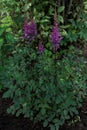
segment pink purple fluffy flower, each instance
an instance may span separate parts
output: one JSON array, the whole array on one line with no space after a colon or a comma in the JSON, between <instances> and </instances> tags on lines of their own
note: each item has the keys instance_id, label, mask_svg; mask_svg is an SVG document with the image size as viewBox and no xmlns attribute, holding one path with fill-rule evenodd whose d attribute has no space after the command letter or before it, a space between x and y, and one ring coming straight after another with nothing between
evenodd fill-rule
<instances>
[{"instance_id":1,"label":"pink purple fluffy flower","mask_svg":"<svg viewBox=\"0 0 87 130\"><path fill-rule=\"evenodd\" d=\"M50 35L50 39L53 46L53 51L56 52L59 47L59 44L62 39L62 37L59 31L59 28L57 23L55 23L53 27L52 31Z\"/></svg>"},{"instance_id":2,"label":"pink purple fluffy flower","mask_svg":"<svg viewBox=\"0 0 87 130\"><path fill-rule=\"evenodd\" d=\"M32 19L29 23L27 20L25 20L24 25L24 37L25 39L30 41L34 39L37 34L37 28L35 23Z\"/></svg>"}]
</instances>

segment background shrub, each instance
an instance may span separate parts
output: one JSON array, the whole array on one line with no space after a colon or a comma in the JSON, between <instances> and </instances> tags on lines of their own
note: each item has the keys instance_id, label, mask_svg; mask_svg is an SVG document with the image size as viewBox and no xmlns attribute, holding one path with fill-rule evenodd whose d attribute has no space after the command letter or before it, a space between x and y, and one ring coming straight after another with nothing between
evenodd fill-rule
<instances>
[{"instance_id":1,"label":"background shrub","mask_svg":"<svg viewBox=\"0 0 87 130\"><path fill-rule=\"evenodd\" d=\"M37 1L33 0L31 1L25 0L27 1L22 0L21 2L17 0L12 0L14 1L8 0L2 0L1 2L0 0L1 14L1 19L3 20L4 17L11 17L9 18L13 20L14 25L12 28L12 32L14 33L14 37L18 39L19 41L19 36L22 35L22 29L23 23L25 18L30 19L31 15L33 17L38 26L38 38L40 38L40 36L43 38L44 44L49 49L51 47L48 47L50 43L49 38L50 31L52 27L53 23L54 11L55 5L56 7L58 16L57 18L58 24L59 22L61 32L64 37L64 38L61 44L63 46L69 45L71 43L76 42L79 40L80 43L85 40L87 40L86 36L87 24L87 11L86 4L87 6L86 0L80 1L71 0L67 1L67 0L56 1L52 0L48 1L49 0L44 0L43 2L38 0Z\"/></svg>"}]
</instances>

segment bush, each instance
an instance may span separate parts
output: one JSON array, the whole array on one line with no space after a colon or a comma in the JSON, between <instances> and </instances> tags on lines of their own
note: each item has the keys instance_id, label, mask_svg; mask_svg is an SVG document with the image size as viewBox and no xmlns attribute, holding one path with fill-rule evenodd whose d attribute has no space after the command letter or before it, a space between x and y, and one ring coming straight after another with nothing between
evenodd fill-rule
<instances>
[{"instance_id":1,"label":"bush","mask_svg":"<svg viewBox=\"0 0 87 130\"><path fill-rule=\"evenodd\" d=\"M13 2L5 0L1 0L0 3L1 18L0 37L1 35L0 42L0 66L1 64L0 70L1 74L0 75L0 88L5 90L3 97L7 98L11 98L13 103L8 110L9 113L16 114L18 116L22 114L35 122L42 122L44 127L49 126L52 130L56 129L57 130L59 127L61 125L74 114L78 114L77 108L81 106L82 99L84 98L87 93L86 86L87 78L86 63L84 59L80 50L76 49L72 46L69 47L69 50L61 50L61 48L69 45L74 42L81 41L87 40L86 31L87 33L87 17L86 15L87 11L86 6L84 9L84 1L86 0L81 1L69 0L69 6L67 6L67 0L56 1L56 3L52 0L51 1L45 0L42 3L38 0L33 0L29 2L24 0L21 1L13 0ZM26 19L30 22L31 18L32 17L37 26L37 33L37 37L31 41L24 42L28 39L23 39L23 31L28 32L23 27L24 20ZM59 45L60 38L58 36L59 32L53 31L57 33L57 39L54 34L50 41L49 35L51 34L51 30L54 23L54 21L58 22L59 30L64 38L60 44L61 45L59 51L56 50ZM58 42L58 45L54 48L57 52L53 54L52 50L51 41L55 41ZM40 53L38 49L38 45L42 52ZM56 16L56 20L55 18L55 14L59 14ZM32 34L30 30L29 34ZM33 32L35 35L36 37L36 33ZM29 28L31 28L29 24Z\"/></svg>"},{"instance_id":2,"label":"bush","mask_svg":"<svg viewBox=\"0 0 87 130\"><path fill-rule=\"evenodd\" d=\"M31 44L26 44L28 45L21 45L14 53L12 57L9 57L8 61L6 62L5 69L5 80L3 84L6 91L3 96L5 98L11 98L12 100L12 104L8 110L8 113L16 114L17 117L21 114L22 114L35 122L42 122L44 127L48 126L52 130L58 130L59 126L63 124L64 124L65 120L69 119L74 114L78 114L78 109L81 105L82 100L85 96L87 93L86 82L87 78L87 72L85 59L82 56L82 52L77 49L71 46L67 52L62 59L59 60L58 55L57 53L52 55L52 53L48 53L48 50L44 50L46 51L41 55L39 53L36 49L32 49Z\"/></svg>"}]
</instances>

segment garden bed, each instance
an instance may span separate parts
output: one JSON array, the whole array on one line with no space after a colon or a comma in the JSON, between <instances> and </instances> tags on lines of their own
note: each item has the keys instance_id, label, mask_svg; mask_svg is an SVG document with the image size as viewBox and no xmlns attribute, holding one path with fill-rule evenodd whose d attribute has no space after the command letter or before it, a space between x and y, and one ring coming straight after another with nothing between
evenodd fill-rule
<instances>
[{"instance_id":1,"label":"garden bed","mask_svg":"<svg viewBox=\"0 0 87 130\"><path fill-rule=\"evenodd\" d=\"M7 99L2 99L0 95L0 129L1 130L49 130L49 128L44 128L40 125L36 124L34 124L30 121L28 121L30 120L22 117L24 116L17 117L10 115L9 116L6 112L7 107L8 109L10 102L11 104L11 101ZM61 127L60 130L87 130L87 126L86 123L87 125L85 118L83 110L86 112L87 110L87 100L85 101L84 101L82 109L80 110L81 112L81 116L82 120L81 121L74 124L75 125L70 126L66 124ZM0 93L1 96L2 94Z\"/></svg>"}]
</instances>

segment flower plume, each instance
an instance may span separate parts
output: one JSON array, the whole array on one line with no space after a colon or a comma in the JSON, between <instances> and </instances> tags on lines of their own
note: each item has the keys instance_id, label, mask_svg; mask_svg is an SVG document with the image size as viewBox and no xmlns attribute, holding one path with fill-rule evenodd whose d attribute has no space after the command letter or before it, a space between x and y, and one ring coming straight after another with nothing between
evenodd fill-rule
<instances>
[{"instance_id":1,"label":"flower plume","mask_svg":"<svg viewBox=\"0 0 87 130\"><path fill-rule=\"evenodd\" d=\"M25 20L24 25L24 37L25 39L30 41L34 39L37 34L37 28L35 23L32 19L29 23L27 22L29 21Z\"/></svg>"},{"instance_id":2,"label":"flower plume","mask_svg":"<svg viewBox=\"0 0 87 130\"><path fill-rule=\"evenodd\" d=\"M59 28L57 23L55 23L53 27L52 31L50 35L50 39L53 46L54 53L55 52L56 52L59 47L59 44L62 39L62 37L59 31Z\"/></svg>"}]
</instances>

